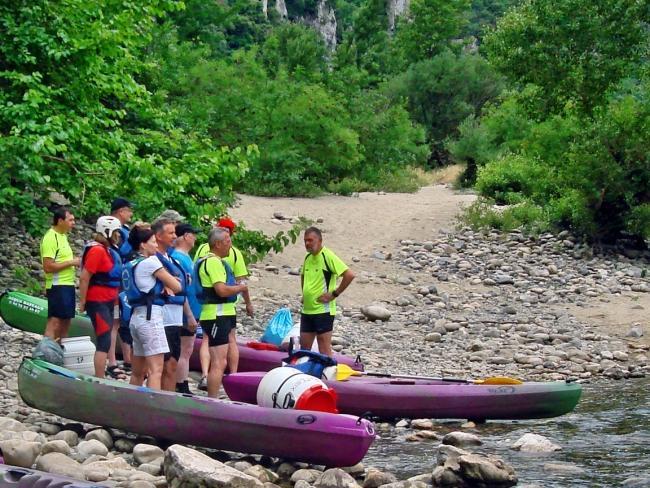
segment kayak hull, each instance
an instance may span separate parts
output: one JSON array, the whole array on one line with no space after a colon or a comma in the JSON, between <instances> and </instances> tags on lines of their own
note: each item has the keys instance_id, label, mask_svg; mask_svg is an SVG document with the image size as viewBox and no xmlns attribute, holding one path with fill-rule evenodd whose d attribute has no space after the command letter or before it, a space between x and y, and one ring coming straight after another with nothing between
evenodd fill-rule
<instances>
[{"instance_id":1,"label":"kayak hull","mask_svg":"<svg viewBox=\"0 0 650 488\"><path fill-rule=\"evenodd\" d=\"M0 295L0 316L8 325L21 330L43 335L47 320L47 301L41 298L28 295L19 292L11 291ZM238 342L239 350L239 371L267 371L281 365L282 360L287 357L287 353L281 351L259 350L246 346L252 339L240 338ZM89 318L84 315L78 314L72 319L69 333L69 337L90 336L93 341L95 340L95 333ZM190 368L194 371L201 371L199 353L201 338L196 338L193 353L190 359ZM341 363L346 364L356 370L363 370L362 364L354 359L344 355L338 354L334 357Z\"/></svg>"},{"instance_id":2,"label":"kayak hull","mask_svg":"<svg viewBox=\"0 0 650 488\"><path fill-rule=\"evenodd\" d=\"M486 420L506 420L548 418L566 414L574 409L581 395L581 387L578 383L556 382L532 382L519 385L482 385L425 380L402 380L386 378L353 377L345 381L326 381L327 385L335 390L338 398L337 407L340 412L356 415L370 415L381 418L422 418ZM265 372L235 373L224 377L224 387L231 400L256 404L256 391Z\"/></svg>"},{"instance_id":3,"label":"kayak hull","mask_svg":"<svg viewBox=\"0 0 650 488\"><path fill-rule=\"evenodd\" d=\"M18 371L18 384L21 397L29 406L71 419L156 437L174 442L224 450L264 455L329 466L351 466L361 461L375 438L372 422L352 416L310 411L273 409L197 396L185 395L148 389L113 380L101 379L81 374L38 360L24 359Z\"/></svg>"}]
</instances>

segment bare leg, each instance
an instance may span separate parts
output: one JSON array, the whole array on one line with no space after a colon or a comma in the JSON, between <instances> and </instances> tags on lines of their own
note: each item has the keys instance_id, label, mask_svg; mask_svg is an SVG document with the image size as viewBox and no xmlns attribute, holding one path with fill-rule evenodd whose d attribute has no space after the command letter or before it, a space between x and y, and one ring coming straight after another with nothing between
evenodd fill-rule
<instances>
[{"instance_id":1,"label":"bare leg","mask_svg":"<svg viewBox=\"0 0 650 488\"><path fill-rule=\"evenodd\" d=\"M147 383L147 387L154 389L161 390L162 375L164 366L164 353L146 357L145 359L146 365L146 369L148 373Z\"/></svg>"},{"instance_id":2,"label":"bare leg","mask_svg":"<svg viewBox=\"0 0 650 488\"><path fill-rule=\"evenodd\" d=\"M317 338L319 350L320 353L331 357L334 354L331 347L332 331L328 332L322 333L317 335Z\"/></svg>"},{"instance_id":3,"label":"bare leg","mask_svg":"<svg viewBox=\"0 0 650 488\"><path fill-rule=\"evenodd\" d=\"M146 365L145 357L133 355L132 358L132 372L130 382L130 384L138 386L142 386L144 382L144 377Z\"/></svg>"},{"instance_id":4,"label":"bare leg","mask_svg":"<svg viewBox=\"0 0 650 488\"><path fill-rule=\"evenodd\" d=\"M48 337L54 340L57 340L60 334L59 333L60 328L59 319L55 317L49 317L47 320L44 336Z\"/></svg>"},{"instance_id":5,"label":"bare leg","mask_svg":"<svg viewBox=\"0 0 650 488\"><path fill-rule=\"evenodd\" d=\"M301 349L307 350L311 350L314 340L316 337L316 333L308 332L301 332L300 335L300 345Z\"/></svg>"},{"instance_id":6,"label":"bare leg","mask_svg":"<svg viewBox=\"0 0 650 488\"><path fill-rule=\"evenodd\" d=\"M208 396L212 398L217 398L222 382L223 375L227 364L228 344L208 348L209 349L210 355L210 367L207 378L208 378Z\"/></svg>"},{"instance_id":7,"label":"bare leg","mask_svg":"<svg viewBox=\"0 0 650 488\"><path fill-rule=\"evenodd\" d=\"M59 319L59 323L60 323L58 339L59 340L63 338L67 338L68 336L70 326L71 322L71 319Z\"/></svg>"},{"instance_id":8,"label":"bare leg","mask_svg":"<svg viewBox=\"0 0 650 488\"><path fill-rule=\"evenodd\" d=\"M238 369L239 357L239 352L237 343L236 338L236 330L232 329L229 334L228 352L227 355L227 365L230 373L236 373Z\"/></svg>"},{"instance_id":9,"label":"bare leg","mask_svg":"<svg viewBox=\"0 0 650 488\"><path fill-rule=\"evenodd\" d=\"M94 362L95 376L99 378L104 378L105 374L106 365L107 353L98 351L96 351L94 357Z\"/></svg>"},{"instance_id":10,"label":"bare leg","mask_svg":"<svg viewBox=\"0 0 650 488\"><path fill-rule=\"evenodd\" d=\"M201 344L200 351L200 357L201 371L202 377L207 377L209 371L211 359L211 355L209 351L209 343L207 334L204 330L204 333Z\"/></svg>"},{"instance_id":11,"label":"bare leg","mask_svg":"<svg viewBox=\"0 0 650 488\"><path fill-rule=\"evenodd\" d=\"M175 392L176 390L176 378L177 360L173 357L168 360L164 362L162 374L162 388L163 390Z\"/></svg>"},{"instance_id":12,"label":"bare leg","mask_svg":"<svg viewBox=\"0 0 650 488\"><path fill-rule=\"evenodd\" d=\"M176 383L181 383L188 379L189 371L189 360L193 350L195 340L195 336L181 336L181 348L180 359L179 357L176 373Z\"/></svg>"},{"instance_id":13,"label":"bare leg","mask_svg":"<svg viewBox=\"0 0 650 488\"><path fill-rule=\"evenodd\" d=\"M111 339L110 346L108 353L108 362L109 366L113 366L117 365L116 354L116 345L119 327L120 325L119 319L114 319L110 334L111 334L110 341Z\"/></svg>"}]
</instances>

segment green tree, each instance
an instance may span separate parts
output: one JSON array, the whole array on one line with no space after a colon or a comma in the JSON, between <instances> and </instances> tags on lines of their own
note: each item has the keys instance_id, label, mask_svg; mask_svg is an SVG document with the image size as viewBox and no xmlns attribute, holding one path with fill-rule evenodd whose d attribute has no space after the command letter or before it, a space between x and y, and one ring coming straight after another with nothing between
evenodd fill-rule
<instances>
[{"instance_id":1,"label":"green tree","mask_svg":"<svg viewBox=\"0 0 650 488\"><path fill-rule=\"evenodd\" d=\"M128 1L71 0L67 2L39 1L4 2L0 7L0 149L3 155L0 174L0 206L18 212L28 227L33 230L44 223L44 210L38 202L46 202L49 191L56 190L73 201L79 214L105 213L107 203L117 194L137 194L144 209L151 200L160 205L178 205L181 194L191 216L214 210L230 197L232 186L247 168L245 151L222 151L198 134L176 127L169 111L154 103L146 86L138 80L139 74L152 67L143 63L141 55L151 39L152 28L167 12L182 7L180 3L168 0ZM177 187L151 195L135 178L140 170L152 173L162 182L172 180ZM190 191L200 178L193 170L208 166L207 186L219 190L222 194L196 195Z\"/></svg>"},{"instance_id":2,"label":"green tree","mask_svg":"<svg viewBox=\"0 0 650 488\"><path fill-rule=\"evenodd\" d=\"M459 37L467 21L467 12L470 7L470 0L412 0L408 14L398 22L396 41L404 56L405 60L408 64L429 59L453 47L453 41Z\"/></svg>"},{"instance_id":3,"label":"green tree","mask_svg":"<svg viewBox=\"0 0 650 488\"><path fill-rule=\"evenodd\" d=\"M501 77L494 71L484 59L476 55L457 55L447 51L428 60L411 65L407 71L391 80L385 87L385 92L393 99L405 98L412 118L426 128L428 141L432 152L429 164L434 166L446 163L448 158L444 143L447 138L456 136L459 124L470 115L477 116L484 105L499 94L503 86Z\"/></svg>"},{"instance_id":4,"label":"green tree","mask_svg":"<svg viewBox=\"0 0 650 488\"><path fill-rule=\"evenodd\" d=\"M528 0L501 19L496 29L486 36L484 44L490 62L513 82L522 87L528 84L534 84L542 90L541 102L537 108L539 114L560 113L568 101L575 101L580 109L588 112L604 101L607 91L638 68L641 56L647 55L648 37L647 26L650 21L650 11L646 2L635 0Z\"/></svg>"}]
</instances>

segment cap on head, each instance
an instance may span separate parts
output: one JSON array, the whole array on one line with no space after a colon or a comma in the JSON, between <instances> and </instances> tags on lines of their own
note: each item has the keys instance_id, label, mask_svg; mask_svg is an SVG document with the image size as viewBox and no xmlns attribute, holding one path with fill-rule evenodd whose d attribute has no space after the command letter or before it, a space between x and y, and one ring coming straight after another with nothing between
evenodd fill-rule
<instances>
[{"instance_id":1,"label":"cap on head","mask_svg":"<svg viewBox=\"0 0 650 488\"><path fill-rule=\"evenodd\" d=\"M96 232L100 234L110 240L112 235L115 230L119 230L122 226L120 220L115 217L111 216L103 216L99 217L96 223Z\"/></svg>"},{"instance_id":2,"label":"cap on head","mask_svg":"<svg viewBox=\"0 0 650 488\"><path fill-rule=\"evenodd\" d=\"M133 208L134 204L128 200L124 198L119 197L114 199L111 205L111 212L114 212L122 208Z\"/></svg>"},{"instance_id":3,"label":"cap on head","mask_svg":"<svg viewBox=\"0 0 650 488\"><path fill-rule=\"evenodd\" d=\"M229 230L231 234L234 233L235 230L237 226L233 220L229 217L223 217L217 222L217 226L220 227L225 228Z\"/></svg>"},{"instance_id":4,"label":"cap on head","mask_svg":"<svg viewBox=\"0 0 650 488\"><path fill-rule=\"evenodd\" d=\"M177 237L181 237L184 235L189 233L194 234L198 234L200 231L191 225L187 223L179 223L181 224L177 224L175 228L175 232Z\"/></svg>"},{"instance_id":5,"label":"cap on head","mask_svg":"<svg viewBox=\"0 0 650 488\"><path fill-rule=\"evenodd\" d=\"M164 211L155 219L158 220L170 220L176 222L181 222L185 220L185 216L184 218L180 213L176 211L171 209L168 209Z\"/></svg>"}]
</instances>

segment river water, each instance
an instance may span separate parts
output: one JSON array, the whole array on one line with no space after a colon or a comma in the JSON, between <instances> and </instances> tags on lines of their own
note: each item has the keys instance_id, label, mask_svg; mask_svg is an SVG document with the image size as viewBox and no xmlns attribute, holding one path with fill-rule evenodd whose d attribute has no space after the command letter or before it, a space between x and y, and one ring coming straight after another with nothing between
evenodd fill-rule
<instances>
[{"instance_id":1,"label":"river water","mask_svg":"<svg viewBox=\"0 0 650 488\"><path fill-rule=\"evenodd\" d=\"M583 385L583 395L574 412L557 418L540 420L488 422L468 431L478 435L485 444L467 450L497 455L514 468L521 484L533 484L545 487L565 487L569 486L606 487L618 486L629 477L650 476L650 378L616 382L601 382ZM365 466L373 466L395 474L400 480L434 470L437 441L407 442L403 439L414 431L410 429L402 429L382 423L378 428L381 438L376 441L363 461ZM513 450L509 446L526 433L541 434L560 446L562 450L547 454L528 454ZM460 421L439 421L436 429L441 434L460 429Z\"/></svg>"}]
</instances>

